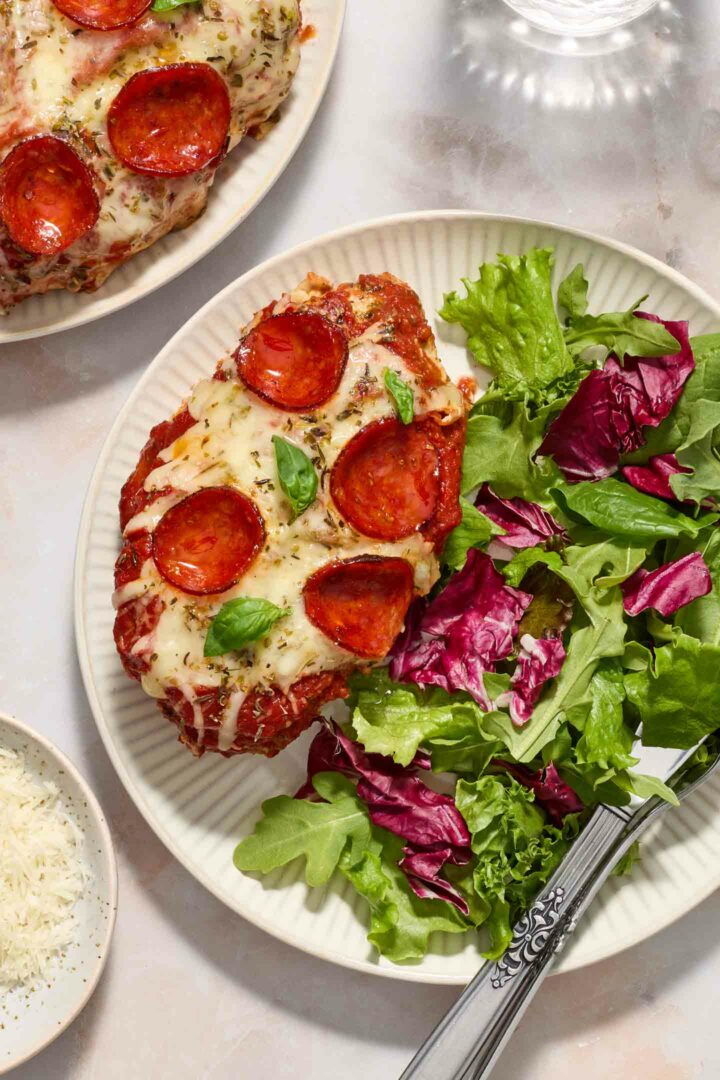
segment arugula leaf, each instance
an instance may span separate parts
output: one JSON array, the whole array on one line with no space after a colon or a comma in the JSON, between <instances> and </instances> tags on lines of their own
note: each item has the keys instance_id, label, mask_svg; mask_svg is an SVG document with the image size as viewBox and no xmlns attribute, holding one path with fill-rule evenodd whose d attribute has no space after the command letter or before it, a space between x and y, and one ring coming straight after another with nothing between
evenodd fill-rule
<instances>
[{"instance_id":1,"label":"arugula leaf","mask_svg":"<svg viewBox=\"0 0 720 1080\"><path fill-rule=\"evenodd\" d=\"M318 479L314 466L305 453L293 444L278 435L272 435L272 441L274 448L278 478L282 489L291 504L294 520L314 502L317 493Z\"/></svg>"},{"instance_id":2,"label":"arugula leaf","mask_svg":"<svg viewBox=\"0 0 720 1080\"><path fill-rule=\"evenodd\" d=\"M351 676L350 683L353 693L351 701L354 706L352 725L358 739L367 751L390 756L401 765L409 765L421 744L436 737L457 739L477 734L482 713L477 704L466 695L450 695L438 688L426 692L409 684L396 684L390 680L385 669L377 669L365 675Z\"/></svg>"},{"instance_id":3,"label":"arugula leaf","mask_svg":"<svg viewBox=\"0 0 720 1080\"><path fill-rule=\"evenodd\" d=\"M637 356L657 356L672 355L680 351L680 344L661 324L637 317L634 312L645 297L643 297L626 312L604 313L596 316L585 314L571 317L565 333L565 341L572 356L578 356L591 346L603 346L623 360L626 354Z\"/></svg>"},{"instance_id":4,"label":"arugula leaf","mask_svg":"<svg viewBox=\"0 0 720 1080\"><path fill-rule=\"evenodd\" d=\"M577 317L585 315L588 304L587 297L589 285L584 275L584 268L582 263L577 263L561 283L558 289L558 305L567 312L570 317Z\"/></svg>"},{"instance_id":5,"label":"arugula leaf","mask_svg":"<svg viewBox=\"0 0 720 1080\"><path fill-rule=\"evenodd\" d=\"M150 10L161 13L171 11L183 5L200 2L198 0L154 0Z\"/></svg>"},{"instance_id":6,"label":"arugula leaf","mask_svg":"<svg viewBox=\"0 0 720 1080\"><path fill-rule=\"evenodd\" d=\"M562 485L552 490L553 494L565 512L585 520L605 532L634 540L658 540L685 534L695 537L701 529L717 519L717 515L706 515L698 519L693 519L673 508L666 502L643 493L631 486L611 477L597 482L585 481L570 485Z\"/></svg>"},{"instance_id":7,"label":"arugula leaf","mask_svg":"<svg viewBox=\"0 0 720 1080\"><path fill-rule=\"evenodd\" d=\"M403 424L407 425L411 423L414 417L414 397L412 388L392 369L386 368L384 372L384 380L385 386L393 401L398 416Z\"/></svg>"},{"instance_id":8,"label":"arugula leaf","mask_svg":"<svg viewBox=\"0 0 720 1080\"><path fill-rule=\"evenodd\" d=\"M300 857L306 858L305 876L308 886L324 885L337 867L349 841L356 855L364 850L372 837L367 807L357 796L350 780L338 773L319 773L313 779L314 788L326 802L317 803L281 795L262 803L263 816L256 825L255 831L236 846L233 858L235 867L241 871L267 873Z\"/></svg>"},{"instance_id":9,"label":"arugula leaf","mask_svg":"<svg viewBox=\"0 0 720 1080\"><path fill-rule=\"evenodd\" d=\"M561 475L551 458L544 458L541 466L534 463L533 458L544 437L546 417L540 414L531 419L524 403L509 404L482 398L473 409L468 422L461 483L462 491L466 493L485 482L490 483L496 493L503 498L520 496L548 507L554 506L548 494L551 483Z\"/></svg>"},{"instance_id":10,"label":"arugula leaf","mask_svg":"<svg viewBox=\"0 0 720 1080\"><path fill-rule=\"evenodd\" d=\"M551 249L532 249L522 256L499 255L497 264L487 263L480 267L478 281L462 280L467 294L462 298L455 292L447 293L439 313L446 322L460 324L468 335L468 346L477 362L495 373L497 385L515 397L528 396L539 401L551 384L574 372L574 364L566 348L552 299L551 280L553 257Z\"/></svg>"},{"instance_id":11,"label":"arugula leaf","mask_svg":"<svg viewBox=\"0 0 720 1080\"><path fill-rule=\"evenodd\" d=\"M642 799L658 796L674 806L679 805L679 799L673 790L657 777L649 775L634 773L629 771L625 773L619 773L614 779L614 783Z\"/></svg>"},{"instance_id":12,"label":"arugula leaf","mask_svg":"<svg viewBox=\"0 0 720 1080\"><path fill-rule=\"evenodd\" d=\"M444 564L456 570L461 569L465 563L469 549L483 546L492 536L503 534L504 530L498 526L464 498L460 497L460 502L462 517L460 524L450 533L446 541L440 560Z\"/></svg>"},{"instance_id":13,"label":"arugula leaf","mask_svg":"<svg viewBox=\"0 0 720 1080\"><path fill-rule=\"evenodd\" d=\"M558 866L578 831L577 815L568 815L561 830L546 823L544 813L534 804L534 794L506 774L482 777L474 782L462 780L457 782L455 801L470 830L472 848L477 857L473 874L474 890L489 910L486 925L490 935L490 949L482 954L489 959L498 959L510 943L515 922Z\"/></svg>"},{"instance_id":14,"label":"arugula leaf","mask_svg":"<svg viewBox=\"0 0 720 1080\"><path fill-rule=\"evenodd\" d=\"M634 706L643 724L642 740L645 745L684 749L692 747L702 738L720 727L720 646L707 644L681 633L673 642L655 649L655 665L644 671L630 673L624 677L628 699Z\"/></svg>"},{"instance_id":15,"label":"arugula leaf","mask_svg":"<svg viewBox=\"0 0 720 1080\"><path fill-rule=\"evenodd\" d=\"M404 841L388 831L372 827L372 839L361 849L346 849L340 860L340 870L362 896L368 901L371 911L371 923L368 938L381 954L395 962L419 959L427 953L430 935L436 932L462 933L471 928L471 923L450 903L437 899L427 900L418 898L412 891L404 874L397 865L403 856Z\"/></svg>"},{"instance_id":16,"label":"arugula leaf","mask_svg":"<svg viewBox=\"0 0 720 1080\"><path fill-rule=\"evenodd\" d=\"M239 650L249 643L262 638L278 620L289 614L289 609L282 609L273 603L261 598L239 597L225 603L212 621L204 644L204 656L209 657L222 655L230 651Z\"/></svg>"},{"instance_id":17,"label":"arugula leaf","mask_svg":"<svg viewBox=\"0 0 720 1080\"><path fill-rule=\"evenodd\" d=\"M694 471L690 474L679 473L670 477L671 487L679 500L691 500L699 504L709 498L717 500L720 489L720 431L715 430L710 432L686 448L679 450L676 455L680 465L690 468Z\"/></svg>"}]
</instances>

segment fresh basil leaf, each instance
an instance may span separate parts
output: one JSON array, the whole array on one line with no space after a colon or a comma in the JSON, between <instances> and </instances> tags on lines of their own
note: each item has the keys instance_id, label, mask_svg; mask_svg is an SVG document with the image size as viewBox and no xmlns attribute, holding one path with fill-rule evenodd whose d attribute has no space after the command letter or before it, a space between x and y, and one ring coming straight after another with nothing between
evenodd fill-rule
<instances>
[{"instance_id":1,"label":"fresh basil leaf","mask_svg":"<svg viewBox=\"0 0 720 1080\"><path fill-rule=\"evenodd\" d=\"M282 609L273 603L261 598L239 597L224 603L212 622L205 640L204 656L208 657L222 655L230 651L240 650L246 645L263 637L278 620L289 614L288 609Z\"/></svg>"},{"instance_id":2,"label":"fresh basil leaf","mask_svg":"<svg viewBox=\"0 0 720 1080\"><path fill-rule=\"evenodd\" d=\"M664 501L645 494L627 484L612 478L608 478L597 482L583 481L576 484L558 486L552 493L566 513L584 519L605 532L633 540L658 540L685 534L695 537L701 529L717 519L717 515L705 515L698 519L693 519L675 509Z\"/></svg>"},{"instance_id":3,"label":"fresh basil leaf","mask_svg":"<svg viewBox=\"0 0 720 1080\"><path fill-rule=\"evenodd\" d=\"M558 305L567 312L570 317L578 317L586 314L588 303L587 297L589 285L584 275L583 263L577 263L561 283L558 289Z\"/></svg>"},{"instance_id":4,"label":"fresh basil leaf","mask_svg":"<svg viewBox=\"0 0 720 1080\"><path fill-rule=\"evenodd\" d=\"M656 356L673 355L679 352L680 346L676 339L660 324L637 317L634 313L638 305L634 304L628 311L601 314L596 316L585 314L571 317L565 333L565 340L570 353L576 357L592 346L603 346L623 360L626 354L637 356Z\"/></svg>"},{"instance_id":5,"label":"fresh basil leaf","mask_svg":"<svg viewBox=\"0 0 720 1080\"><path fill-rule=\"evenodd\" d=\"M499 255L497 263L486 263L480 267L478 280L463 279L466 295L461 298L457 292L447 293L439 313L446 322L460 324L468 335L468 346L477 362L494 372L497 386L516 398L530 397L534 400L544 400L547 389L559 379L574 373L574 363L566 348L553 301L551 286L553 254L551 249L532 249L522 256Z\"/></svg>"},{"instance_id":6,"label":"fresh basil leaf","mask_svg":"<svg viewBox=\"0 0 720 1080\"><path fill-rule=\"evenodd\" d=\"M414 397L412 388L392 369L386 368L384 372L384 380L385 386L393 401L398 415L403 424L407 425L411 423L414 417Z\"/></svg>"},{"instance_id":7,"label":"fresh basil leaf","mask_svg":"<svg viewBox=\"0 0 720 1080\"><path fill-rule=\"evenodd\" d=\"M313 464L306 454L292 443L277 435L273 435L272 440L274 448L278 478L282 489L291 504L293 514L292 521L296 518L314 502L317 493L318 479Z\"/></svg>"},{"instance_id":8,"label":"fresh basil leaf","mask_svg":"<svg viewBox=\"0 0 720 1080\"><path fill-rule=\"evenodd\" d=\"M645 745L684 749L692 747L704 737L720 727L720 646L706 644L681 633L674 641L667 645L656 648L654 668L625 675L625 682L628 699L636 709L643 724L642 740Z\"/></svg>"},{"instance_id":9,"label":"fresh basil leaf","mask_svg":"<svg viewBox=\"0 0 720 1080\"><path fill-rule=\"evenodd\" d=\"M300 857L306 859L305 878L309 886L325 885L337 866L349 843L359 856L372 838L367 807L358 797L350 780L338 773L318 773L313 779L315 789L325 802L312 802L283 795L265 801L262 805L262 816L252 833L236 846L233 858L234 866L241 871L267 873Z\"/></svg>"},{"instance_id":10,"label":"fresh basil leaf","mask_svg":"<svg viewBox=\"0 0 720 1080\"><path fill-rule=\"evenodd\" d=\"M462 497L460 503L462 515L462 520L448 536L440 560L444 564L456 570L461 569L465 564L468 550L481 546L488 542L492 536L503 534L504 530L498 526L483 514L473 505Z\"/></svg>"},{"instance_id":11,"label":"fresh basil leaf","mask_svg":"<svg viewBox=\"0 0 720 1080\"><path fill-rule=\"evenodd\" d=\"M199 2L199 0L154 0L151 9L153 12L162 13L174 10L179 7L193 3Z\"/></svg>"}]
</instances>

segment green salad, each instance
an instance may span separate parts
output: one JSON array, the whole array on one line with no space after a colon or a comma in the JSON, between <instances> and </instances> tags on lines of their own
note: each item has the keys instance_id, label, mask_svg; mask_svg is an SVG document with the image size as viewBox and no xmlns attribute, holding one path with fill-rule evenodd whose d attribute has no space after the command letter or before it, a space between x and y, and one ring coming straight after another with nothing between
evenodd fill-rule
<instances>
[{"instance_id":1,"label":"green salad","mask_svg":"<svg viewBox=\"0 0 720 1080\"><path fill-rule=\"evenodd\" d=\"M499 958L511 940L513 925L559 864L596 804L625 805L633 795L677 798L659 779L638 773L633 747L640 724L645 745L689 748L714 731L720 711L720 352L720 333L690 338L687 323L648 313L643 296L622 311L590 314L585 270L577 265L552 293L553 251L536 248L521 256L501 256L444 298L442 319L462 326L472 358L493 378L470 412L463 466L462 520L445 542L442 577L429 596L414 601L387 665L353 675L348 720L343 726L324 719L309 749L307 782L295 797L280 795L265 802L255 831L236 846L235 865L241 871L265 873L302 858L308 885L323 886L337 870L368 901L370 942L395 963L422 958L434 932L476 932L483 956ZM632 851L619 870L628 871L638 852ZM699 753L715 753L712 739Z\"/></svg>"}]
</instances>

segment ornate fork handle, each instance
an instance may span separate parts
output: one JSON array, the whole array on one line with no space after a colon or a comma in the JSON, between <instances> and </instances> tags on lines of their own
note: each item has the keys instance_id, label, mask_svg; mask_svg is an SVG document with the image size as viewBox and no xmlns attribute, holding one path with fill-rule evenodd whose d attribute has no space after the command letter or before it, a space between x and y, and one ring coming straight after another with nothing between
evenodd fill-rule
<instances>
[{"instance_id":1,"label":"ornate fork handle","mask_svg":"<svg viewBox=\"0 0 720 1080\"><path fill-rule=\"evenodd\" d=\"M543 893L516 925L512 942L501 961L483 967L456 1004L436 1028L402 1075L401 1080L477 1080L486 1076L557 952L561 949L576 920L586 908L636 832L635 822L629 827L629 814L613 812L602 806L597 809Z\"/></svg>"}]
</instances>

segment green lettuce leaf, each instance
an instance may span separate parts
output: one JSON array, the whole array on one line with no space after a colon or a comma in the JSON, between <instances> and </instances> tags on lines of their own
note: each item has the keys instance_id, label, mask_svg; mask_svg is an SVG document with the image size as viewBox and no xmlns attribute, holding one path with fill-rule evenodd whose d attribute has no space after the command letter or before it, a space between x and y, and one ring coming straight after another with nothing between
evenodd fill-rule
<instances>
[{"instance_id":1,"label":"green lettuce leaf","mask_svg":"<svg viewBox=\"0 0 720 1080\"><path fill-rule=\"evenodd\" d=\"M362 851L370 840L370 822L366 806L356 795L354 786L344 775L333 773L318 773L313 780L316 791L326 802L316 803L281 795L262 803L262 816L252 833L236 846L233 859L235 867L241 871L267 873L298 858L305 858L305 880L309 886L325 885L338 866L342 853L349 846L354 851Z\"/></svg>"},{"instance_id":2,"label":"green lettuce leaf","mask_svg":"<svg viewBox=\"0 0 720 1080\"><path fill-rule=\"evenodd\" d=\"M554 479L561 476L551 458L544 458L539 466L532 460L543 439L548 417L542 413L531 418L525 403L507 403L486 395L473 408L468 423L462 473L462 491L466 493L486 482L490 483L497 494L504 498L519 496L552 508L549 489Z\"/></svg>"},{"instance_id":3,"label":"green lettuce leaf","mask_svg":"<svg viewBox=\"0 0 720 1080\"><path fill-rule=\"evenodd\" d=\"M703 643L685 634L679 634L674 641L656 649L654 667L625 675L625 682L628 699L635 708L643 724L643 743L650 746L689 748L720 726L720 646Z\"/></svg>"},{"instance_id":4,"label":"green lettuce leaf","mask_svg":"<svg viewBox=\"0 0 720 1080\"><path fill-rule=\"evenodd\" d=\"M492 536L503 534L504 530L498 526L483 514L473 505L461 496L460 502L462 517L460 524L450 533L446 541L441 557L441 562L455 570L460 569L464 566L469 549L479 547L487 543Z\"/></svg>"},{"instance_id":5,"label":"green lettuce leaf","mask_svg":"<svg viewBox=\"0 0 720 1080\"><path fill-rule=\"evenodd\" d=\"M467 695L449 694L438 688L425 691L414 685L392 683L385 669L377 669L366 675L352 676L350 683L353 693L351 704L353 708L352 725L358 739L368 751L392 757L398 764L409 765L421 744L436 738L454 741L479 734L483 714L476 703Z\"/></svg>"},{"instance_id":6,"label":"green lettuce leaf","mask_svg":"<svg viewBox=\"0 0 720 1080\"><path fill-rule=\"evenodd\" d=\"M353 886L367 901L371 910L371 921L368 939L382 955L395 962L419 959L428 951L430 937L434 932L462 933L471 928L471 923L450 903L438 899L426 900L418 898L411 890L404 874L397 865L403 855L404 840L387 831L373 827L372 838L361 852L356 848L347 848L340 859L340 870Z\"/></svg>"},{"instance_id":7,"label":"green lettuce leaf","mask_svg":"<svg viewBox=\"0 0 720 1080\"><path fill-rule=\"evenodd\" d=\"M561 283L558 289L558 306L562 309L571 317L579 317L586 314L588 303L588 282L584 275L583 264L577 263Z\"/></svg>"},{"instance_id":8,"label":"green lettuce leaf","mask_svg":"<svg viewBox=\"0 0 720 1080\"><path fill-rule=\"evenodd\" d=\"M622 669L618 659L608 659L600 662L590 682L586 700L571 711L570 721L583 732L575 750L575 761L580 764L596 764L605 772L612 770L625 770L638 763L631 752L635 734L624 720L623 706L625 691Z\"/></svg>"},{"instance_id":9,"label":"green lettuce leaf","mask_svg":"<svg viewBox=\"0 0 720 1080\"><path fill-rule=\"evenodd\" d=\"M693 469L691 474L676 474L669 479L674 492L679 500L690 500L699 504L708 499L717 499L720 492L720 431L715 429L685 448L678 450L676 455L679 465Z\"/></svg>"},{"instance_id":10,"label":"green lettuce leaf","mask_svg":"<svg viewBox=\"0 0 720 1080\"><path fill-rule=\"evenodd\" d=\"M495 376L496 385L515 398L544 399L546 390L554 383L574 372L574 364L566 348L561 327L554 308L551 286L553 257L551 249L532 249L522 256L499 255L497 263L486 263L480 267L478 281L462 280L467 294L461 298L456 291L446 295L439 315L449 323L459 323L468 335L468 346L478 363L491 370Z\"/></svg>"},{"instance_id":11,"label":"green lettuce leaf","mask_svg":"<svg viewBox=\"0 0 720 1080\"><path fill-rule=\"evenodd\" d=\"M618 877L629 876L632 872L634 866L642 861L640 851L640 845L639 841L634 841L618 862L612 871L612 875Z\"/></svg>"}]
</instances>

